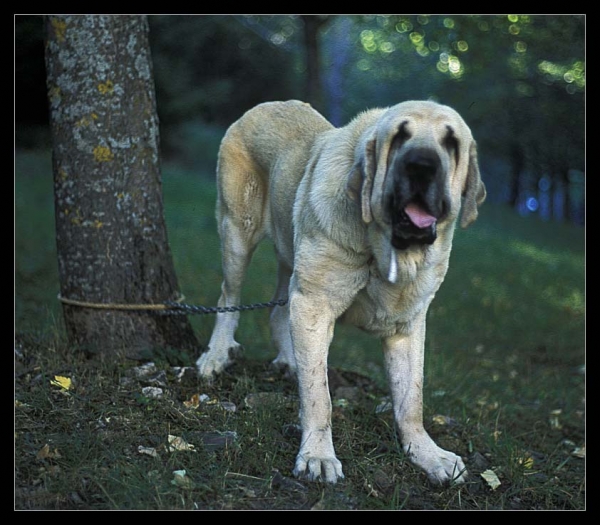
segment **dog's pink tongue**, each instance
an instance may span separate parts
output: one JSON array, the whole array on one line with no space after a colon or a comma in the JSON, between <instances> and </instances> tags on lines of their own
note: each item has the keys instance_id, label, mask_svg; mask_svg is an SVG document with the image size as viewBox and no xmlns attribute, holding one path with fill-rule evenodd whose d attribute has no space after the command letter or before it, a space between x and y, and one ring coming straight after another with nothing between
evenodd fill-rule
<instances>
[{"instance_id":1,"label":"dog's pink tongue","mask_svg":"<svg viewBox=\"0 0 600 525\"><path fill-rule=\"evenodd\" d=\"M436 222L436 218L430 215L418 205L414 203L410 203L406 206L405 211L406 213L415 226L419 228L426 228L430 226Z\"/></svg>"}]
</instances>

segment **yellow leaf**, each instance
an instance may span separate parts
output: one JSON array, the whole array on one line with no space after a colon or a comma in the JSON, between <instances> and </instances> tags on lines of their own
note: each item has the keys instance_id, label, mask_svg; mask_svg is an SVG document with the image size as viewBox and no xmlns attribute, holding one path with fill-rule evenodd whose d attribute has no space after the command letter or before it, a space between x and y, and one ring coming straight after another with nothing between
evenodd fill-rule
<instances>
[{"instance_id":1,"label":"yellow leaf","mask_svg":"<svg viewBox=\"0 0 600 525\"><path fill-rule=\"evenodd\" d=\"M50 449L49 444L45 444L38 452L36 456L37 459L47 459L60 458L62 457L60 453L56 448L52 452Z\"/></svg>"},{"instance_id":2,"label":"yellow leaf","mask_svg":"<svg viewBox=\"0 0 600 525\"><path fill-rule=\"evenodd\" d=\"M501 485L501 483L495 472L489 469L481 473L481 477L486 481L492 490L494 490Z\"/></svg>"},{"instance_id":3,"label":"yellow leaf","mask_svg":"<svg viewBox=\"0 0 600 525\"><path fill-rule=\"evenodd\" d=\"M198 408L200 403L199 396L198 394L194 394L189 401L184 401L183 404L188 408L194 408L192 409Z\"/></svg>"},{"instance_id":4,"label":"yellow leaf","mask_svg":"<svg viewBox=\"0 0 600 525\"><path fill-rule=\"evenodd\" d=\"M534 463L534 459L529 454L518 459L518 463L522 465L527 469L531 469L533 467Z\"/></svg>"},{"instance_id":5,"label":"yellow leaf","mask_svg":"<svg viewBox=\"0 0 600 525\"><path fill-rule=\"evenodd\" d=\"M36 456L38 460L39 459L45 459L49 457L50 455L50 448L48 444L45 444L38 452Z\"/></svg>"},{"instance_id":6,"label":"yellow leaf","mask_svg":"<svg viewBox=\"0 0 600 525\"><path fill-rule=\"evenodd\" d=\"M61 376L56 376L55 375L54 380L51 380L51 384L60 388L64 390L68 390L72 387L71 386L72 383L70 378Z\"/></svg>"}]
</instances>

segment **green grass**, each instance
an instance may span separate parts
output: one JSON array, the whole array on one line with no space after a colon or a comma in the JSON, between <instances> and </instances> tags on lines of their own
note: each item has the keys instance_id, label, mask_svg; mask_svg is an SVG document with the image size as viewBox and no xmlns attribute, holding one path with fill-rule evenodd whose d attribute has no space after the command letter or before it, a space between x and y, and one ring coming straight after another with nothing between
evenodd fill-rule
<instances>
[{"instance_id":1,"label":"green grass","mask_svg":"<svg viewBox=\"0 0 600 525\"><path fill-rule=\"evenodd\" d=\"M484 509L585 509L585 460L571 453L585 444L585 375L585 261L583 228L523 218L500 206L485 204L479 219L469 230L457 231L448 275L430 310L426 348L425 426L440 444L465 456L471 475L466 485L441 489L430 487L423 474L406 462L398 444L390 412L374 412L386 392L379 342L350 327L338 326L330 354L331 365L357 398L335 396L334 441L347 478L334 487L292 479L291 472L298 446L296 386L269 368L268 361L275 357L268 330L268 310L243 313L237 338L246 348L245 358L211 385L202 384L192 375L178 382L172 364L191 364L196 358L168 350L154 357L165 395L154 400L140 390L153 381L133 377L132 367L140 363L91 360L70 351L62 333L54 239L52 179L48 152L18 152L15 183L15 320L17 337L15 371L15 507L19 509ZM180 289L190 304L216 305L221 277L219 245L214 216L215 187L210 175L166 165L164 171L165 214ZM266 242L256 252L243 293L244 303L271 299L276 269L272 248ZM207 343L214 319L209 315L191 317L199 341ZM197 450L167 453L167 435L184 436ZM246 407L245 400L249 393L282 393L266 406ZM492 468L502 481L498 489L490 489L478 474ZM73 388L66 393L49 383L56 374L73 378ZM184 487L173 484L173 471L185 469L192 484ZM207 394L210 401L194 409L183 404L195 394ZM156 447L158 458L138 453L139 446ZM225 411L222 402L234 403L236 412ZM224 439L222 432L235 432L235 439Z\"/></svg>"}]
</instances>

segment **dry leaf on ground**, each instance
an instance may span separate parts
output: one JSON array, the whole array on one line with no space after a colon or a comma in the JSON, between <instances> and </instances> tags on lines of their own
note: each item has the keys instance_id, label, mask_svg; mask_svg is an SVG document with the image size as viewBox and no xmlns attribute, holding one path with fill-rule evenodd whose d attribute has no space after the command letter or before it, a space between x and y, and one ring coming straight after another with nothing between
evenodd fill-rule
<instances>
[{"instance_id":1,"label":"dry leaf on ground","mask_svg":"<svg viewBox=\"0 0 600 525\"><path fill-rule=\"evenodd\" d=\"M192 479L187 475L186 470L177 470L172 472L174 476L172 480L171 479L171 484L184 489L193 489L195 485Z\"/></svg>"},{"instance_id":2,"label":"dry leaf on ground","mask_svg":"<svg viewBox=\"0 0 600 525\"><path fill-rule=\"evenodd\" d=\"M169 452L180 451L188 451L197 452L194 446L181 437L176 436L172 435L168 435L168 441L169 445L168 448Z\"/></svg>"},{"instance_id":3,"label":"dry leaf on ground","mask_svg":"<svg viewBox=\"0 0 600 525\"><path fill-rule=\"evenodd\" d=\"M54 379L50 381L51 385L56 386L62 389L63 390L68 390L72 387L72 382L70 378L61 376L54 376Z\"/></svg>"},{"instance_id":4,"label":"dry leaf on ground","mask_svg":"<svg viewBox=\"0 0 600 525\"><path fill-rule=\"evenodd\" d=\"M498 477L494 471L489 469L481 473L481 477L486 481L492 490L494 490L499 487L501 483Z\"/></svg>"},{"instance_id":5,"label":"dry leaf on ground","mask_svg":"<svg viewBox=\"0 0 600 525\"><path fill-rule=\"evenodd\" d=\"M158 457L158 453L155 448L151 447L145 447L139 444L138 449L138 453L148 455L152 457Z\"/></svg>"}]
</instances>

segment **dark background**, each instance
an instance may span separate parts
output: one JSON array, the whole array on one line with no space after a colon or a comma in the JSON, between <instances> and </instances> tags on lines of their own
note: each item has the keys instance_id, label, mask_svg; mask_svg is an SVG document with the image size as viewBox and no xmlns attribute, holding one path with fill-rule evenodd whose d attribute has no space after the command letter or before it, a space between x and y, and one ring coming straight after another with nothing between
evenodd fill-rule
<instances>
[{"instance_id":1,"label":"dark background","mask_svg":"<svg viewBox=\"0 0 600 525\"><path fill-rule=\"evenodd\" d=\"M214 171L214 151L224 130L246 110L263 101L294 98L308 100L336 125L342 125L364 109L394 104L409 99L433 99L458 109L472 129L479 146L481 167L491 201L506 203L522 215L537 214L543 219L585 224L585 17L580 15L544 15L320 16L163 15L149 17L163 157L202 170ZM15 139L17 148L49 147L44 62L44 32L42 16L20 15L15 17Z\"/></svg>"}]
</instances>

